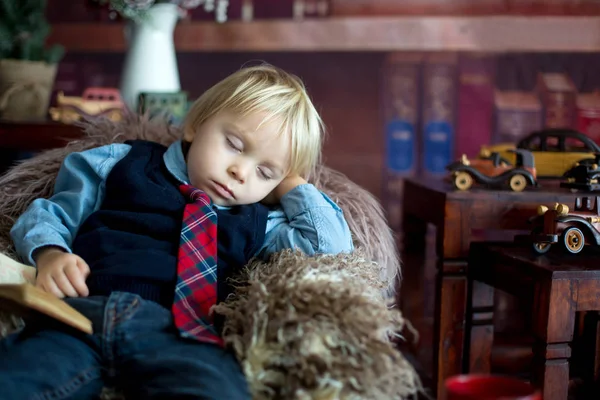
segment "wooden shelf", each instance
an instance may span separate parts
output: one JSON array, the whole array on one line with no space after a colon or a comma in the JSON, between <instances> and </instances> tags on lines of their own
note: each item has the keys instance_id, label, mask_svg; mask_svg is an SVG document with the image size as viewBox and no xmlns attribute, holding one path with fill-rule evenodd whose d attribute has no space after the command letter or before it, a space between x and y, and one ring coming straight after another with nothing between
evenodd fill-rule
<instances>
[{"instance_id":1,"label":"wooden shelf","mask_svg":"<svg viewBox=\"0 0 600 400\"><path fill-rule=\"evenodd\" d=\"M507 16L424 16L332 18L300 21L284 20L269 20L246 23L233 21L223 24L198 22L180 23L175 32L176 50L185 52L262 52L345 51L484 51L585 52L600 51L600 16ZM70 52L123 52L126 48L122 24L72 23L73 24L54 24L50 42L63 44Z\"/></svg>"},{"instance_id":2,"label":"wooden shelf","mask_svg":"<svg viewBox=\"0 0 600 400\"><path fill-rule=\"evenodd\" d=\"M19 150L36 151L63 146L71 140L78 139L83 136L83 132L81 128L75 125L68 125L51 121L25 121L19 122L0 120L0 148L10 148Z\"/></svg>"}]
</instances>

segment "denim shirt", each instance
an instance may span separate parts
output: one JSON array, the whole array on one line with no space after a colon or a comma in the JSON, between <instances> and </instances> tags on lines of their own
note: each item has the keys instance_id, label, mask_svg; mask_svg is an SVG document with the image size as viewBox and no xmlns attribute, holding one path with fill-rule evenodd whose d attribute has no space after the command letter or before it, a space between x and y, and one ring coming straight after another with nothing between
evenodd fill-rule
<instances>
[{"instance_id":1,"label":"denim shirt","mask_svg":"<svg viewBox=\"0 0 600 400\"><path fill-rule=\"evenodd\" d=\"M71 244L80 226L91 214L99 209L104 197L106 180L115 164L125 157L132 147L127 144L113 144L67 155L57 176L53 197L46 199L36 199L16 222L10 232L18 253L25 262L35 266L33 255L36 249L47 246L58 246L71 253ZM269 255L287 248L298 249L308 255L323 253L333 254L353 251L351 233L341 210L330 198L310 184L303 184L291 190L281 198L280 205L271 209L268 215L265 242L256 255L265 260ZM164 162L169 172L181 183L188 183L187 167L181 147L181 141L177 141L168 148L164 155Z\"/></svg>"}]
</instances>

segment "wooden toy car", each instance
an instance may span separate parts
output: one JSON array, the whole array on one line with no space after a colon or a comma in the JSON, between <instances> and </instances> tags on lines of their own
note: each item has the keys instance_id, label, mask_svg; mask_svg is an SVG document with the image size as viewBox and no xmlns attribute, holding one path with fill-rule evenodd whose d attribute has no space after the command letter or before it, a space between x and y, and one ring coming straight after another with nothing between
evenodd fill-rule
<instances>
[{"instance_id":1,"label":"wooden toy car","mask_svg":"<svg viewBox=\"0 0 600 400\"><path fill-rule=\"evenodd\" d=\"M65 96L63 92L57 93L57 106L49 109L50 117L55 121L59 121L68 124L79 120L85 117L89 117L104 116L113 121L120 121L122 118L124 105L119 90L115 88L90 87L85 90L81 97L73 96Z\"/></svg>"},{"instance_id":2,"label":"wooden toy car","mask_svg":"<svg viewBox=\"0 0 600 400\"><path fill-rule=\"evenodd\" d=\"M578 163L587 162L593 162L596 153L600 153L600 146L583 133L570 129L547 129L531 133L516 144L500 144L489 146L483 146L480 152L480 156L487 157L493 152L497 152L510 162L514 162L514 155L508 152L512 149L523 149L531 151L534 157L537 174L539 178L551 177L556 178L562 177L566 171L570 169Z\"/></svg>"},{"instance_id":3,"label":"wooden toy car","mask_svg":"<svg viewBox=\"0 0 600 400\"><path fill-rule=\"evenodd\" d=\"M568 188L575 190L592 191L600 190L600 171L599 167L600 163L600 153L597 153L592 163L588 162L577 164L566 172L563 177L563 182L559 183L561 187Z\"/></svg>"},{"instance_id":4,"label":"wooden toy car","mask_svg":"<svg viewBox=\"0 0 600 400\"><path fill-rule=\"evenodd\" d=\"M537 186L533 157L529 151L520 149L511 150L516 153L516 165L513 165L498 153L491 153L490 157L468 160L464 154L460 160L449 164L446 168L451 174L451 179L456 189L463 190L469 190L475 182L476 183L492 187L501 187L507 184L511 190L518 192L523 191L528 185Z\"/></svg>"},{"instance_id":5,"label":"wooden toy car","mask_svg":"<svg viewBox=\"0 0 600 400\"><path fill-rule=\"evenodd\" d=\"M575 201L575 209L571 211L567 205L557 203L551 208L541 204L538 208L538 215L530 220L534 226L531 233L531 237L534 251L539 254L543 254L549 251L552 245L559 244L569 253L574 254L581 252L586 244L600 246L600 196L595 196L595 202L592 207L592 197L578 197Z\"/></svg>"}]
</instances>

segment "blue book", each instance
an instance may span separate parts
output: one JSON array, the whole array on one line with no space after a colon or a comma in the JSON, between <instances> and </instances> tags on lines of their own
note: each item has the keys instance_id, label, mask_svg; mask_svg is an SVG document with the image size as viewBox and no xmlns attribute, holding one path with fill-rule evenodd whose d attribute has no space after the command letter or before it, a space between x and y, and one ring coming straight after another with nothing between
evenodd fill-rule
<instances>
[{"instance_id":1,"label":"blue book","mask_svg":"<svg viewBox=\"0 0 600 400\"><path fill-rule=\"evenodd\" d=\"M445 166L453 160L453 148L455 135L457 100L457 69L458 55L453 53L437 53L430 55L425 59L423 77L422 110L423 117L422 134L423 142L423 159L420 171L427 177L439 177L446 174Z\"/></svg>"},{"instance_id":2,"label":"blue book","mask_svg":"<svg viewBox=\"0 0 600 400\"><path fill-rule=\"evenodd\" d=\"M385 152L383 204L387 214L388 223L392 229L399 230L401 225L401 213L404 179L416 174L418 163L417 140L416 136L419 117L419 80L422 55L417 53L390 53L385 57L383 77L382 97L384 128Z\"/></svg>"}]
</instances>

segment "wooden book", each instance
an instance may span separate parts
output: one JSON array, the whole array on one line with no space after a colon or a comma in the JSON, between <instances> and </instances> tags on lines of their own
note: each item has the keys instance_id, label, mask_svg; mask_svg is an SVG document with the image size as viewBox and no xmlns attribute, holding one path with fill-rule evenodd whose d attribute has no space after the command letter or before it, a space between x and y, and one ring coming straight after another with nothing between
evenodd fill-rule
<instances>
[{"instance_id":1,"label":"wooden book","mask_svg":"<svg viewBox=\"0 0 600 400\"><path fill-rule=\"evenodd\" d=\"M50 317L84 332L89 334L93 334L92 324L90 320L69 305L63 300L28 283L20 284L0 284L0 309L25 318L35 318L39 312Z\"/></svg>"},{"instance_id":2,"label":"wooden book","mask_svg":"<svg viewBox=\"0 0 600 400\"><path fill-rule=\"evenodd\" d=\"M38 317L42 314L89 334L93 333L91 321L61 299L36 287L31 282L35 275L31 276L32 267L20 263L5 255L0 254L0 291L0 309L19 316L32 319Z\"/></svg>"}]
</instances>

